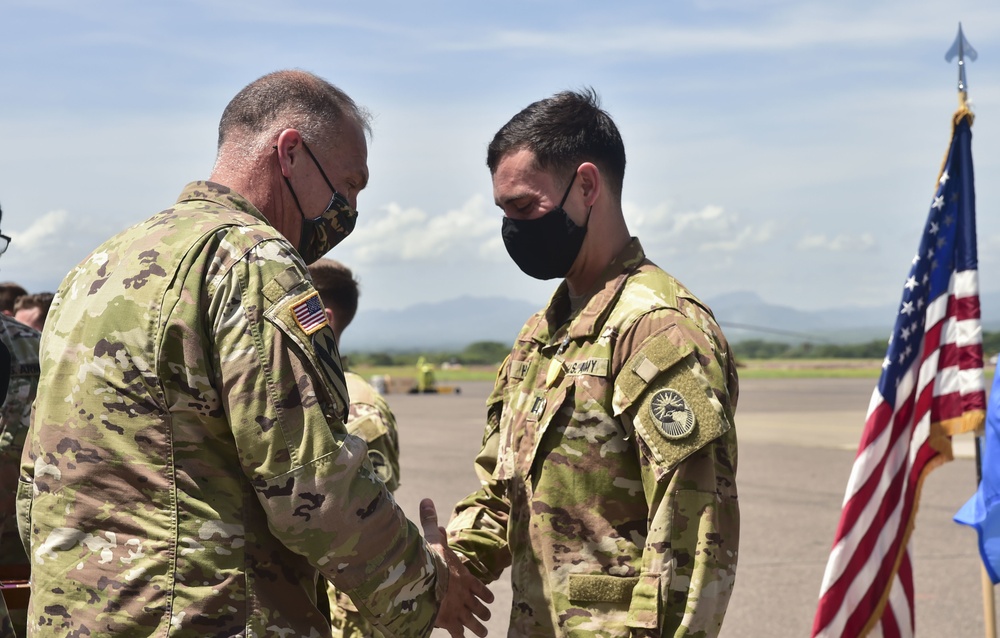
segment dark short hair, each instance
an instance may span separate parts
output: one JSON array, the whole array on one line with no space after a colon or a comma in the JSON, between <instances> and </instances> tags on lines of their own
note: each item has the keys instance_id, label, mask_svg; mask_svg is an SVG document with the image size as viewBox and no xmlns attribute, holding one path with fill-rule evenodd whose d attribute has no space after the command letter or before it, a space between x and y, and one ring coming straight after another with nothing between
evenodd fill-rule
<instances>
[{"instance_id":1,"label":"dark short hair","mask_svg":"<svg viewBox=\"0 0 1000 638\"><path fill-rule=\"evenodd\" d=\"M13 309L15 312L22 309L41 308L43 316L46 316L54 298L54 294L50 292L41 292L43 293L25 294L16 298Z\"/></svg>"},{"instance_id":2,"label":"dark short hair","mask_svg":"<svg viewBox=\"0 0 1000 638\"><path fill-rule=\"evenodd\" d=\"M490 172L494 174L501 160L510 153L525 149L533 151L538 168L551 172L566 172L565 181L570 179L569 172L585 161L596 165L606 177L614 193L620 198L622 190L626 160L623 141L616 125L608 113L601 108L598 94L590 87L578 91L563 91L549 98L532 103L517 114L496 133L488 148L487 162Z\"/></svg>"},{"instance_id":3,"label":"dark short hair","mask_svg":"<svg viewBox=\"0 0 1000 638\"><path fill-rule=\"evenodd\" d=\"M0 284L0 312L13 313L16 299L25 295L27 295L27 291L19 285L13 282L4 282Z\"/></svg>"},{"instance_id":4,"label":"dark short hair","mask_svg":"<svg viewBox=\"0 0 1000 638\"><path fill-rule=\"evenodd\" d=\"M298 129L309 142L318 142L326 135L336 133L344 121L353 121L367 133L371 132L368 113L362 109L342 90L316 75L300 70L282 70L265 75L246 86L227 105L220 120L218 145L220 149L233 132L255 135L265 134L278 126Z\"/></svg>"},{"instance_id":5,"label":"dark short hair","mask_svg":"<svg viewBox=\"0 0 1000 638\"><path fill-rule=\"evenodd\" d=\"M357 312L360 289L358 282L349 268L341 263L327 258L322 258L308 266L314 285L320 296L325 306L331 309L336 317L337 328L342 331L352 322Z\"/></svg>"}]
</instances>

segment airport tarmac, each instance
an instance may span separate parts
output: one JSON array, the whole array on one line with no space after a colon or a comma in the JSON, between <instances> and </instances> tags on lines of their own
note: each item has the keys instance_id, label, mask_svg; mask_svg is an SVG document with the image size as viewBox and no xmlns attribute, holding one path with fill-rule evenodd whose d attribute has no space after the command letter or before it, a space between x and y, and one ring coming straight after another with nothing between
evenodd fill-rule
<instances>
[{"instance_id":1,"label":"airport tarmac","mask_svg":"<svg viewBox=\"0 0 1000 638\"><path fill-rule=\"evenodd\" d=\"M738 472L742 519L739 573L722 634L726 638L758 637L799 638L810 635L820 584L840 512L840 508L875 381L867 379L743 380L736 421L740 444ZM971 435L956 437L956 460L933 471L925 482L912 543L915 584L917 636L975 637L984 635L980 570L974 530L952 523L951 516L976 491ZM402 484L396 498L414 521L421 497L431 497L437 504L441 521L446 520L452 504L478 487L471 465L481 442L485 401L491 386L488 382L460 383L460 394L421 395L391 394L386 397L396 415L400 430ZM509 582L504 578L490 586L496 597L488 626L491 636L505 636L511 597ZM448 635L436 629L435 637Z\"/></svg>"}]
</instances>

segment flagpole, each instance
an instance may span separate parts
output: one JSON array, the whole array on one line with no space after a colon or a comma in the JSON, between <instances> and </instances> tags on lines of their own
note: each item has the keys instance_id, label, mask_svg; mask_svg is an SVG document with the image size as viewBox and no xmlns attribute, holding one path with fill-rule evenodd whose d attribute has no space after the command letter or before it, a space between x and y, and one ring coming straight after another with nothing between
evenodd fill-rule
<instances>
[{"instance_id":1,"label":"flagpole","mask_svg":"<svg viewBox=\"0 0 1000 638\"><path fill-rule=\"evenodd\" d=\"M977 53L968 42L963 33L961 23L959 23L957 36L954 43L945 56L945 60L949 62L958 57L958 90L959 110L956 114L955 122L965 114L969 113L968 100L968 91L965 67L965 59L973 60L977 59ZM986 568L985 564L981 562L980 567L983 598L984 622L984 632L985 638L997 638L994 587L990 575ZM982 482L982 446L985 442L985 429L981 427L975 431L975 454L977 485Z\"/></svg>"},{"instance_id":2,"label":"flagpole","mask_svg":"<svg viewBox=\"0 0 1000 638\"><path fill-rule=\"evenodd\" d=\"M984 624L984 638L996 638L996 618L994 592L994 587L990 576L983 562L980 562L980 569L983 600ZM980 428L975 431L975 456L977 485L982 481L982 448L985 443L985 433L984 428Z\"/></svg>"}]
</instances>

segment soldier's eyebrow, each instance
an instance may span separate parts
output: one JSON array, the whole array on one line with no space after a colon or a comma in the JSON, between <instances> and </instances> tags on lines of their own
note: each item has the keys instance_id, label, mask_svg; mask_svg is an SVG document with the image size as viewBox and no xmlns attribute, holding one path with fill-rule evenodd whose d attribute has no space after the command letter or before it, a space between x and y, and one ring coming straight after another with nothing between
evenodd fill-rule
<instances>
[{"instance_id":1,"label":"soldier's eyebrow","mask_svg":"<svg viewBox=\"0 0 1000 638\"><path fill-rule=\"evenodd\" d=\"M502 209L506 207L509 204L525 198L531 197L534 195L529 191L522 192L515 192L502 198L495 198L495 204Z\"/></svg>"}]
</instances>

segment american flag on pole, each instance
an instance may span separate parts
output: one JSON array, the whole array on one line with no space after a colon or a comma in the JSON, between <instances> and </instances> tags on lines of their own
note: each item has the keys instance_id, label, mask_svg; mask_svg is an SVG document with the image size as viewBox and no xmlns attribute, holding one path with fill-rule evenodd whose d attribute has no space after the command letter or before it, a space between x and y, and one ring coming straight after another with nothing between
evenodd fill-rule
<instances>
[{"instance_id":1,"label":"american flag on pole","mask_svg":"<svg viewBox=\"0 0 1000 638\"><path fill-rule=\"evenodd\" d=\"M812 633L813 637L853 637L865 635L878 625L886 638L914 635L914 582L909 547L922 481L929 471L952 458L950 435L972 430L982 424L985 411L971 139L972 114L963 106L954 116L952 138L918 250L903 288L903 293L878 385L874 391L847 489L833 547L825 571Z\"/></svg>"}]
</instances>

